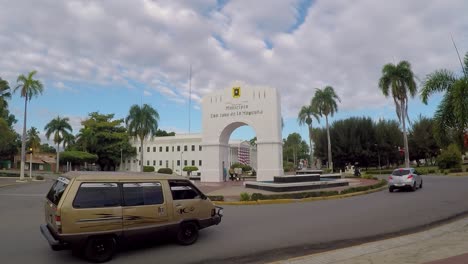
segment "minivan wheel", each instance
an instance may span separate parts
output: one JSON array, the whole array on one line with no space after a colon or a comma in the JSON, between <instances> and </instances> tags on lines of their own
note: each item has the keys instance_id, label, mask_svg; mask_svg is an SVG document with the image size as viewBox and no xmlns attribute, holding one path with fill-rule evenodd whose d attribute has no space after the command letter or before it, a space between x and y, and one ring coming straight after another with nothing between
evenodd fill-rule
<instances>
[{"instance_id":1,"label":"minivan wheel","mask_svg":"<svg viewBox=\"0 0 468 264\"><path fill-rule=\"evenodd\" d=\"M115 238L111 237L90 237L87 242L84 250L84 254L87 259L93 262L100 263L108 261L112 258L115 253L116 249L116 242Z\"/></svg>"},{"instance_id":2,"label":"minivan wheel","mask_svg":"<svg viewBox=\"0 0 468 264\"><path fill-rule=\"evenodd\" d=\"M188 223L182 223L178 231L177 236L177 242L182 245L190 245L196 242L198 238L198 227L195 223L191 222L186 222Z\"/></svg>"}]
</instances>

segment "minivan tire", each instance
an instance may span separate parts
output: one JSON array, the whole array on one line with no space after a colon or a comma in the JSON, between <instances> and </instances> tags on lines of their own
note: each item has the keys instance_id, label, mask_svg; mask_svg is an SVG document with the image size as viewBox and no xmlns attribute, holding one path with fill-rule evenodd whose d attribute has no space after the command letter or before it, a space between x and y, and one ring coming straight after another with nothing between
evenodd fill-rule
<instances>
[{"instance_id":1,"label":"minivan tire","mask_svg":"<svg viewBox=\"0 0 468 264\"><path fill-rule=\"evenodd\" d=\"M114 237L109 236L101 237L93 237L89 238L87 242L84 250L84 254L85 258L93 262L98 263L102 263L111 260L116 251L116 241Z\"/></svg>"},{"instance_id":2,"label":"minivan tire","mask_svg":"<svg viewBox=\"0 0 468 264\"><path fill-rule=\"evenodd\" d=\"M186 223L182 223L177 233L177 242L182 245L190 245L196 242L198 238L198 226L193 222L184 222Z\"/></svg>"}]
</instances>

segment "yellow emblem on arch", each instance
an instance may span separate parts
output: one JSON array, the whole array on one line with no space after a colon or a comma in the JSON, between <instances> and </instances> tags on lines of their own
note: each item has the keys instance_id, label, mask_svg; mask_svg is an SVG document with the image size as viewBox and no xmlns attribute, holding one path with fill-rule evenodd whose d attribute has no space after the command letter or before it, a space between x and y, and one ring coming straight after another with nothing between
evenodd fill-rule
<instances>
[{"instance_id":1,"label":"yellow emblem on arch","mask_svg":"<svg viewBox=\"0 0 468 264\"><path fill-rule=\"evenodd\" d=\"M233 87L232 90L232 97L235 98L240 98L241 94L241 88L239 87Z\"/></svg>"}]
</instances>

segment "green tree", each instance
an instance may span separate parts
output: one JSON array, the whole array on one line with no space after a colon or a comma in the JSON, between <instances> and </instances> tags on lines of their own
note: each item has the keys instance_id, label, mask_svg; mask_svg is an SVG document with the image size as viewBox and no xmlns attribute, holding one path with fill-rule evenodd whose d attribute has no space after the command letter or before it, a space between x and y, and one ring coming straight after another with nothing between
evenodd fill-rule
<instances>
[{"instance_id":1,"label":"green tree","mask_svg":"<svg viewBox=\"0 0 468 264\"><path fill-rule=\"evenodd\" d=\"M10 99L11 97L10 87L8 82L7 81L0 78L0 112L2 109L6 109L8 108L8 104L7 99Z\"/></svg>"},{"instance_id":2,"label":"green tree","mask_svg":"<svg viewBox=\"0 0 468 264\"><path fill-rule=\"evenodd\" d=\"M379 81L379 87L386 98L391 94L394 100L397 116L402 125L404 142L405 158L405 166L409 168L409 151L406 127L406 118L409 122L408 109L408 93L412 98L417 94L417 87L411 67L410 63L407 61L401 61L396 65L389 63L383 66L382 71L382 75Z\"/></svg>"},{"instance_id":3,"label":"green tree","mask_svg":"<svg viewBox=\"0 0 468 264\"><path fill-rule=\"evenodd\" d=\"M135 105L131 106L129 113L125 121L127 126L128 132L131 136L140 140L140 171L143 171L144 155L143 157L144 149L144 142L145 138L149 136L153 137L156 133L158 127L159 115L157 111L149 105L145 104L143 106Z\"/></svg>"},{"instance_id":4,"label":"green tree","mask_svg":"<svg viewBox=\"0 0 468 264\"><path fill-rule=\"evenodd\" d=\"M403 140L403 136L399 127L399 123L394 120L380 120L375 124L375 128L376 142L375 149L380 157L381 161L381 165L385 164L388 168L392 164L400 164L400 154L398 151L398 147Z\"/></svg>"},{"instance_id":5,"label":"green tree","mask_svg":"<svg viewBox=\"0 0 468 264\"><path fill-rule=\"evenodd\" d=\"M86 152L78 151L63 151L65 152L61 152L60 159L61 162L70 162L72 166L76 165L80 165L84 163L93 163L97 161L98 157L97 155Z\"/></svg>"},{"instance_id":6,"label":"green tree","mask_svg":"<svg viewBox=\"0 0 468 264\"><path fill-rule=\"evenodd\" d=\"M89 113L89 118L81 122L82 126L79 133L79 137L75 145L76 149L85 150L90 153L96 154L98 158L96 162L102 171L115 170L120 163L121 158L131 157L135 155L135 148L130 143L130 139L126 129L123 125L124 119L114 119L114 114L101 114L97 112Z\"/></svg>"},{"instance_id":7,"label":"green tree","mask_svg":"<svg viewBox=\"0 0 468 264\"><path fill-rule=\"evenodd\" d=\"M39 132L36 127L31 127L27 132L27 149L32 148L34 152L38 152L40 148L41 144L41 140L39 136Z\"/></svg>"},{"instance_id":8,"label":"green tree","mask_svg":"<svg viewBox=\"0 0 468 264\"><path fill-rule=\"evenodd\" d=\"M164 130L157 129L156 133L155 134L156 137L174 136L175 136L175 132L168 132Z\"/></svg>"},{"instance_id":9,"label":"green tree","mask_svg":"<svg viewBox=\"0 0 468 264\"><path fill-rule=\"evenodd\" d=\"M303 125L305 124L308 126L309 138L310 153L309 166L311 166L314 164L313 153L312 139L313 127L312 129L313 118L315 118L319 123L319 115L317 109L316 109L311 105L305 105L307 106L302 106L298 114L298 119L299 125Z\"/></svg>"},{"instance_id":10,"label":"green tree","mask_svg":"<svg viewBox=\"0 0 468 264\"><path fill-rule=\"evenodd\" d=\"M438 155L440 148L437 142L433 132L435 128L435 124L433 119L425 117L419 116L419 119L413 123L408 135L409 145L412 151L410 157L410 158L415 160L419 163L419 159L425 159L426 165L431 160Z\"/></svg>"},{"instance_id":11,"label":"green tree","mask_svg":"<svg viewBox=\"0 0 468 264\"><path fill-rule=\"evenodd\" d=\"M338 110L337 101L341 102L339 97L331 86L327 86L323 89L316 89L314 96L311 101L311 104L314 109L316 109L321 117L325 116L326 124L328 148L328 168L333 170L332 151L331 145L329 125L328 118L329 114L332 118L334 114Z\"/></svg>"},{"instance_id":12,"label":"green tree","mask_svg":"<svg viewBox=\"0 0 468 264\"><path fill-rule=\"evenodd\" d=\"M75 136L73 134L66 132L63 135L62 141L63 145L63 149L64 151L68 148L69 148L75 144Z\"/></svg>"},{"instance_id":13,"label":"green tree","mask_svg":"<svg viewBox=\"0 0 468 264\"><path fill-rule=\"evenodd\" d=\"M51 146L47 143L43 143L45 144L41 144L40 147L39 152L46 153L55 153L56 151L56 149L52 146Z\"/></svg>"},{"instance_id":14,"label":"green tree","mask_svg":"<svg viewBox=\"0 0 468 264\"><path fill-rule=\"evenodd\" d=\"M26 136L27 112L27 103L33 98L31 97L36 97L42 93L44 88L42 83L38 80L34 79L34 75L38 72L32 70L29 74L25 75L21 74L17 79L17 85L13 92L20 91L20 96L25 98L24 111L23 129L21 141L21 159L20 180L23 181L24 179L25 156Z\"/></svg>"},{"instance_id":15,"label":"green tree","mask_svg":"<svg viewBox=\"0 0 468 264\"><path fill-rule=\"evenodd\" d=\"M423 87L421 91L421 99L426 105L429 97L433 94L439 92L445 92L442 100L438 106L434 116L435 124L435 133L439 140L451 129L455 130L457 134L457 138L456 142L462 151L464 146L463 139L465 131L468 127L468 78L466 74L468 73L468 52L467 52L464 59L464 71L465 75L457 76L454 72L444 69L438 70L426 76L425 80L423 82Z\"/></svg>"},{"instance_id":16,"label":"green tree","mask_svg":"<svg viewBox=\"0 0 468 264\"><path fill-rule=\"evenodd\" d=\"M290 161L294 163L296 167L298 164L298 160L301 159L306 159L310 156L308 155L309 151L308 146L307 144L298 133L290 133L286 139L283 139L283 157L286 161Z\"/></svg>"},{"instance_id":17,"label":"green tree","mask_svg":"<svg viewBox=\"0 0 468 264\"><path fill-rule=\"evenodd\" d=\"M60 149L60 144L63 140L64 136L72 132L72 128L70 124L69 123L69 118L66 117L62 118L58 116L52 120L45 126L46 136L48 140L53 133L53 140L57 145L56 151L57 155L57 160L56 173L60 172L59 171L60 161L59 157L60 155L59 147Z\"/></svg>"},{"instance_id":18,"label":"green tree","mask_svg":"<svg viewBox=\"0 0 468 264\"><path fill-rule=\"evenodd\" d=\"M11 155L14 154L16 145L15 143L16 141L16 133L9 127L7 122L2 118L0 118L0 159L5 158L11 158Z\"/></svg>"}]
</instances>

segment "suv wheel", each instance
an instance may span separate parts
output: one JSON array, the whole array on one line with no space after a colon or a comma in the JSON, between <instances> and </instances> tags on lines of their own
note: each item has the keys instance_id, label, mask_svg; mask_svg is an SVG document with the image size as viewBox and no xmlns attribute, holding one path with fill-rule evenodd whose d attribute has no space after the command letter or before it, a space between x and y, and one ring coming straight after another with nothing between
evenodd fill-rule
<instances>
[{"instance_id":1,"label":"suv wheel","mask_svg":"<svg viewBox=\"0 0 468 264\"><path fill-rule=\"evenodd\" d=\"M177 242L182 245L190 245L196 242L198 238L198 227L195 223L191 222L186 222L188 223L182 223L178 231L177 236Z\"/></svg>"},{"instance_id":2,"label":"suv wheel","mask_svg":"<svg viewBox=\"0 0 468 264\"><path fill-rule=\"evenodd\" d=\"M394 190L394 188L393 187L389 187L389 192L393 192Z\"/></svg>"},{"instance_id":3,"label":"suv wheel","mask_svg":"<svg viewBox=\"0 0 468 264\"><path fill-rule=\"evenodd\" d=\"M414 183L410 190L413 192L416 191L417 187L417 185L415 181Z\"/></svg>"},{"instance_id":4,"label":"suv wheel","mask_svg":"<svg viewBox=\"0 0 468 264\"><path fill-rule=\"evenodd\" d=\"M85 257L89 260L98 263L109 261L113 256L116 250L116 242L115 238L111 237L92 237L88 239L85 247L84 252Z\"/></svg>"}]
</instances>

